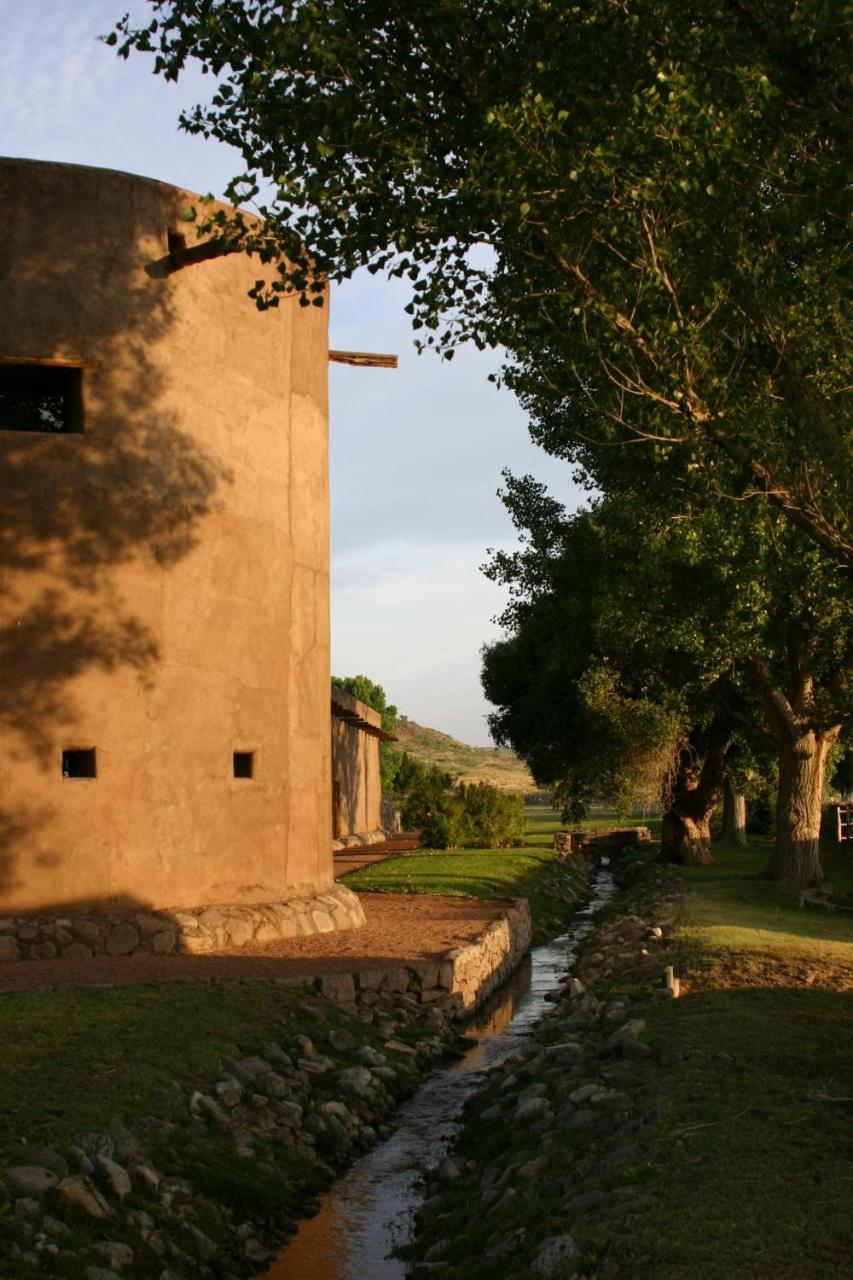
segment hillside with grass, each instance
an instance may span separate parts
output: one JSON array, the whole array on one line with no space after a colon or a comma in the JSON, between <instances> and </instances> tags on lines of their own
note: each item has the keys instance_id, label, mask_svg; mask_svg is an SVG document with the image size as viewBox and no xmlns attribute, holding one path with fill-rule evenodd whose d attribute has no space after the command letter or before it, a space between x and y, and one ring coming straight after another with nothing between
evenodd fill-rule
<instances>
[{"instance_id":1,"label":"hillside with grass","mask_svg":"<svg viewBox=\"0 0 853 1280\"><path fill-rule=\"evenodd\" d=\"M526 793L538 790L526 765L513 751L503 748L485 748L469 746L440 731L422 726L410 719L401 716L395 730L401 749L426 766L436 766L464 783L485 782L508 791Z\"/></svg>"}]
</instances>

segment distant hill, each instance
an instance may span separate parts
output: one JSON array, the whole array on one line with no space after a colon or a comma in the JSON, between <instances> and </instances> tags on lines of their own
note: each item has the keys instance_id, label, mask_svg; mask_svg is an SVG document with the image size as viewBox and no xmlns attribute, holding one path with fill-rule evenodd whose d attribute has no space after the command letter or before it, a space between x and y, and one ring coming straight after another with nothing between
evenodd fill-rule
<instances>
[{"instance_id":1,"label":"distant hill","mask_svg":"<svg viewBox=\"0 0 853 1280\"><path fill-rule=\"evenodd\" d=\"M399 741L399 747L415 759L427 765L434 765L449 773L462 782L486 782L503 790L525 793L537 790L528 768L511 750L503 748L484 748L469 746L442 732L422 726L408 718L400 717L395 731Z\"/></svg>"}]
</instances>

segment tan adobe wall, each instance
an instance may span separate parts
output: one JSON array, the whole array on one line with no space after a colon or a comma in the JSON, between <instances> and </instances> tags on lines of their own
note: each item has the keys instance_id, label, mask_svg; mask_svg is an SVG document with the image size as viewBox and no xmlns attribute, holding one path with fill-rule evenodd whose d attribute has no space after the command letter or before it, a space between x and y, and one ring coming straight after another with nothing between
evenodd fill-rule
<instances>
[{"instance_id":1,"label":"tan adobe wall","mask_svg":"<svg viewBox=\"0 0 853 1280\"><path fill-rule=\"evenodd\" d=\"M0 915L47 911L70 917L83 910L271 902L308 896L332 886L329 715L329 591L326 307L301 308L294 300L260 314L246 294L259 272L253 261L238 254L164 273L169 229L195 234L180 218L197 197L155 181L74 166L2 159L0 166L1 357L82 363L85 433L68 436L1 430L3 588L0 621L4 674L0 706ZM62 749L96 747L97 778L63 778ZM233 777L233 752L255 752L253 779Z\"/></svg>"},{"instance_id":2,"label":"tan adobe wall","mask_svg":"<svg viewBox=\"0 0 853 1280\"><path fill-rule=\"evenodd\" d=\"M333 835L337 842L351 836L381 836L381 781L379 757L379 738L335 715L333 709L332 724L332 761ZM381 715L373 709L334 686L333 702L377 729L381 728Z\"/></svg>"}]
</instances>

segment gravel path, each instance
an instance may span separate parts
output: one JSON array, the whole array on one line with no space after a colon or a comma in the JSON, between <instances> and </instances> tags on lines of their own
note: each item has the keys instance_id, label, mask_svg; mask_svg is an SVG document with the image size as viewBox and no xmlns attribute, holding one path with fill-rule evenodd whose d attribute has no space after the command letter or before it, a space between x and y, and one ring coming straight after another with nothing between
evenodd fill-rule
<instances>
[{"instance_id":1,"label":"gravel path","mask_svg":"<svg viewBox=\"0 0 853 1280\"><path fill-rule=\"evenodd\" d=\"M0 962L0 993L82 985L115 985L155 981L297 977L404 964L431 958L471 940L502 914L506 901L488 901L462 897L366 893L360 895L367 921L364 928L280 941L264 947L257 946L202 955L99 957L79 960L62 959Z\"/></svg>"}]
</instances>

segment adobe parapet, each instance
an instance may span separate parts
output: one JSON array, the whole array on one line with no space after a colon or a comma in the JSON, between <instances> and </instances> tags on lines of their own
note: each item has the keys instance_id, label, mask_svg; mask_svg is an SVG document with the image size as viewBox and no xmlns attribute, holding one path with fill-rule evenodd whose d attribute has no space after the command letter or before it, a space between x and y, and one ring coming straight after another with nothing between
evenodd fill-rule
<instances>
[{"instance_id":1,"label":"adobe parapet","mask_svg":"<svg viewBox=\"0 0 853 1280\"><path fill-rule=\"evenodd\" d=\"M181 243L196 242L185 215L199 197L158 182L109 171L21 160L0 160L2 308L0 312L0 464L4 472L0 534L4 581L0 618L5 671L0 716L0 939L37 927L24 949L89 945L63 921L90 920L93 949L124 919L133 920L141 949L153 948L153 923L165 912L178 938L206 908L232 908L257 931L269 904L299 903L300 931L316 897L332 891L329 714L329 570L327 428L327 309L285 301L277 310L260 314L247 296L258 266L239 253L175 269ZM361 909L334 910L318 906L317 929L358 923ZM207 917L214 939L233 944L247 932L222 921Z\"/></svg>"}]
</instances>

